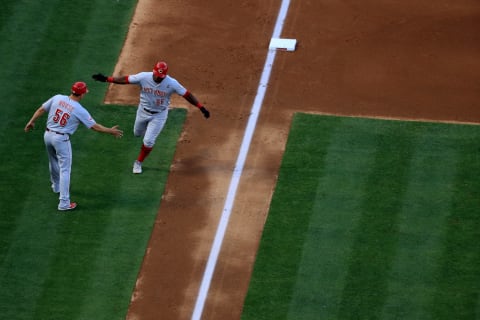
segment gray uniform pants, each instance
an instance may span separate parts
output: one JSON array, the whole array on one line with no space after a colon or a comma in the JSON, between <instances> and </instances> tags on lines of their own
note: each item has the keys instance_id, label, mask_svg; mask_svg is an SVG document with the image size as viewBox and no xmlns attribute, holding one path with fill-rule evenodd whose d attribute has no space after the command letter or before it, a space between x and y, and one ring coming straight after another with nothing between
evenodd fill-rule
<instances>
[{"instance_id":1,"label":"gray uniform pants","mask_svg":"<svg viewBox=\"0 0 480 320\"><path fill-rule=\"evenodd\" d=\"M44 139L49 160L50 178L54 192L60 192L58 208L65 208L70 206L70 195L69 191L72 160L72 151L69 134L58 134L47 130L44 135Z\"/></svg>"}]
</instances>

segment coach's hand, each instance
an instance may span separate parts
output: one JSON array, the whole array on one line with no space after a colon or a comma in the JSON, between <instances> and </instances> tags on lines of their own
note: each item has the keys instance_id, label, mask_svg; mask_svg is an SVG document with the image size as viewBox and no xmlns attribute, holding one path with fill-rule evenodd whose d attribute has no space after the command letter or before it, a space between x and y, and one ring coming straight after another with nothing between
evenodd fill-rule
<instances>
[{"instance_id":1,"label":"coach's hand","mask_svg":"<svg viewBox=\"0 0 480 320\"><path fill-rule=\"evenodd\" d=\"M199 108L202 113L204 116L204 117L208 119L210 117L210 113L206 108L202 106L202 107Z\"/></svg>"},{"instance_id":2,"label":"coach's hand","mask_svg":"<svg viewBox=\"0 0 480 320\"><path fill-rule=\"evenodd\" d=\"M107 76L106 76L101 73L96 74L92 75L92 77L94 80L102 82L106 82L107 80Z\"/></svg>"}]
</instances>

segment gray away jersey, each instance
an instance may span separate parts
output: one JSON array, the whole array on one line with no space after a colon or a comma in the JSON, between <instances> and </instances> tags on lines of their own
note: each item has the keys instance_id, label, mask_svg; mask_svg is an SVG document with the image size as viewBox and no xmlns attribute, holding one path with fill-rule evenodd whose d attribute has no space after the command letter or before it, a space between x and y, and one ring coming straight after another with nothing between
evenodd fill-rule
<instances>
[{"instance_id":1,"label":"gray away jersey","mask_svg":"<svg viewBox=\"0 0 480 320\"><path fill-rule=\"evenodd\" d=\"M62 133L72 134L77 130L79 123L83 123L87 128L91 128L96 123L87 110L78 102L70 99L69 96L59 94L52 97L41 106L48 112L47 127L52 130Z\"/></svg>"},{"instance_id":2,"label":"gray away jersey","mask_svg":"<svg viewBox=\"0 0 480 320\"><path fill-rule=\"evenodd\" d=\"M139 107L147 108L147 109L155 111L162 111L169 107L170 102L170 98L173 93L176 93L182 97L187 91L177 80L168 75L163 79L161 83L156 83L153 79L153 72L141 72L137 74L128 76L128 82L132 84L138 84L141 88Z\"/></svg>"}]
</instances>

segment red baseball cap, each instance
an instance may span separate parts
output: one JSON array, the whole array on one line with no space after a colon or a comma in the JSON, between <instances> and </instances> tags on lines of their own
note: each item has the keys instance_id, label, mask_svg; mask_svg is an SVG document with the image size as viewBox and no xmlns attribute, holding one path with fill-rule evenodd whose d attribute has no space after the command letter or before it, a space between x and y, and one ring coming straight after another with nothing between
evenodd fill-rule
<instances>
[{"instance_id":1,"label":"red baseball cap","mask_svg":"<svg viewBox=\"0 0 480 320\"><path fill-rule=\"evenodd\" d=\"M162 61L160 61L156 63L153 69L153 74L158 77L163 78L165 78L167 74L168 70L168 66L166 62Z\"/></svg>"},{"instance_id":2,"label":"red baseball cap","mask_svg":"<svg viewBox=\"0 0 480 320\"><path fill-rule=\"evenodd\" d=\"M87 86L85 82L75 82L72 86L71 90L73 91L71 92L77 95L81 95L84 94L88 92L88 90Z\"/></svg>"}]
</instances>

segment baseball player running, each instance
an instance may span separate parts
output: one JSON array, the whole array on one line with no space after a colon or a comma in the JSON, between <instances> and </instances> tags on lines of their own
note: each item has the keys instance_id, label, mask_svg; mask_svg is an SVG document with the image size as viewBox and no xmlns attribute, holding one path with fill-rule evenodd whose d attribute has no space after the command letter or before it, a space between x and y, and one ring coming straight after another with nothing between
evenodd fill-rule
<instances>
[{"instance_id":1,"label":"baseball player running","mask_svg":"<svg viewBox=\"0 0 480 320\"><path fill-rule=\"evenodd\" d=\"M89 113L79 102L88 91L87 86L85 82L75 82L71 88L71 92L70 96L58 94L50 98L37 109L24 128L25 132L32 130L35 125L35 121L45 113L49 113L46 125L46 130L44 134L44 140L48 154L51 185L52 189L55 193L59 193L59 201L58 210L62 211L75 209L78 203L70 202L70 181L72 158L72 150L70 141L70 137L77 129L80 123L91 129L98 132L111 134L118 138L123 137L123 132L116 126L109 128L105 127L94 120Z\"/></svg>"},{"instance_id":2,"label":"baseball player running","mask_svg":"<svg viewBox=\"0 0 480 320\"><path fill-rule=\"evenodd\" d=\"M111 76L106 76L100 73L91 76L97 81L119 84L134 84L140 86L140 99L136 115L134 127L134 135L137 137L143 137L143 143L137 158L134 162L133 167L133 173L138 174L142 173L142 163L152 150L157 138L162 130L167 120L168 114L168 107L170 103L170 97L174 93L184 97L189 103L199 108L205 118L209 118L211 113L198 101L196 97L175 79L167 74L168 70L167 62L161 61L155 64L152 72L141 72L133 75Z\"/></svg>"}]
</instances>

